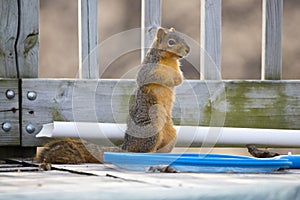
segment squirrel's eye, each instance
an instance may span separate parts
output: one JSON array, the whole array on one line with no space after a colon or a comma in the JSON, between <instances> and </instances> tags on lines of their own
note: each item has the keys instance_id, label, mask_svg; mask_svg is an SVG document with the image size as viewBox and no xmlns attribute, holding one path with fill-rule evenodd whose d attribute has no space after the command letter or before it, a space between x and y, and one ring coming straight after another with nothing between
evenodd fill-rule
<instances>
[{"instance_id":1,"label":"squirrel's eye","mask_svg":"<svg viewBox=\"0 0 300 200\"><path fill-rule=\"evenodd\" d=\"M172 39L171 38L168 42L169 46L172 46L176 44L176 41Z\"/></svg>"}]
</instances>

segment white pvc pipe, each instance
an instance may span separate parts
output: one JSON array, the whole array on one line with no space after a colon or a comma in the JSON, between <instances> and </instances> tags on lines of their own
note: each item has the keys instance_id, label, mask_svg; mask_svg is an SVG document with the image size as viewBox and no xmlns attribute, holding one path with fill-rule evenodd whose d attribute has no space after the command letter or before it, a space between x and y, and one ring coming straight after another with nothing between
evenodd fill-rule
<instances>
[{"instance_id":1,"label":"white pvc pipe","mask_svg":"<svg viewBox=\"0 0 300 200\"><path fill-rule=\"evenodd\" d=\"M258 145L283 146L300 147L300 130L270 129L239 128L216 127L182 126L175 126L177 133L177 142L176 146L186 147L203 145L212 146L216 144L221 145L233 145L231 144L239 145L254 144ZM125 129L126 131L126 124L102 123L76 122L55 122L50 124L45 124L40 132L36 137L70 137L74 138L97 139L111 141L111 142L123 140Z\"/></svg>"}]
</instances>

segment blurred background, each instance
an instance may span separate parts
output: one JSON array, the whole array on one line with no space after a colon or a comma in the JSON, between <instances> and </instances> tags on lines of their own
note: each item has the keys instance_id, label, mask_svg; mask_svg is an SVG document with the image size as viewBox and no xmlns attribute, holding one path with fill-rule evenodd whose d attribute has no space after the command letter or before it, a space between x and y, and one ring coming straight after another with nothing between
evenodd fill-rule
<instances>
[{"instance_id":1,"label":"blurred background","mask_svg":"<svg viewBox=\"0 0 300 200\"><path fill-rule=\"evenodd\" d=\"M262 11L261 0L222 0L222 75L223 79L260 79L261 57ZM40 45L39 76L42 78L76 78L78 73L78 39L77 0L40 0L41 9L40 14ZM99 0L98 6L99 36L99 45L114 35L124 31L136 28L140 28L141 10L141 0ZM300 79L300 34L299 22L300 22L300 0L284 0L282 44L283 64L283 79ZM183 33L194 39L196 42L200 43L200 0L163 0L162 17L162 27L173 27L178 31ZM140 51L136 50L122 55L109 65L107 69L101 74L101 78L118 78L123 76L129 71L139 65L140 61ZM200 75L197 69L198 66L191 66L187 61L183 61L183 71L186 78L193 79L198 79ZM112 48L118 48L115 44ZM135 38L140 41L140 37Z\"/></svg>"}]
</instances>

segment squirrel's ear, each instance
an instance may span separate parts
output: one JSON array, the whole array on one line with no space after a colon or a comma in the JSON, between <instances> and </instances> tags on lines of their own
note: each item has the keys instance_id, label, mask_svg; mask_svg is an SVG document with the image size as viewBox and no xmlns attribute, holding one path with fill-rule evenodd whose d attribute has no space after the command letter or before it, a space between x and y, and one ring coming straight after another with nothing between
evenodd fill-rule
<instances>
[{"instance_id":1,"label":"squirrel's ear","mask_svg":"<svg viewBox=\"0 0 300 200\"><path fill-rule=\"evenodd\" d=\"M169 31L171 32L175 32L175 30L172 26Z\"/></svg>"},{"instance_id":2,"label":"squirrel's ear","mask_svg":"<svg viewBox=\"0 0 300 200\"><path fill-rule=\"evenodd\" d=\"M164 29L162 28L158 28L156 35L156 37L159 43L163 40L163 36L164 37L166 33Z\"/></svg>"}]
</instances>

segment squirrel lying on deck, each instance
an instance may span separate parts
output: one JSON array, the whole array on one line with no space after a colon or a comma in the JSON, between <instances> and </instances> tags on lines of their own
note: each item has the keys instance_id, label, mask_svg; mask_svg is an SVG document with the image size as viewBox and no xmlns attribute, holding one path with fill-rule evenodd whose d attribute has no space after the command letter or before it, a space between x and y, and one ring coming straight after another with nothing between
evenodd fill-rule
<instances>
[{"instance_id":1,"label":"squirrel lying on deck","mask_svg":"<svg viewBox=\"0 0 300 200\"><path fill-rule=\"evenodd\" d=\"M40 162L74 164L92 162L102 162L102 156L103 151L117 151L140 152L170 152L173 148L176 141L176 131L173 126L173 123L171 118L174 99L174 88L183 82L183 76L180 67L179 60L189 53L190 48L179 34L175 32L174 27L168 30L163 28L158 28L156 35L151 47L147 53L137 77L137 89L133 103L130 108L124 142L121 148L110 148L102 147L77 139L63 139L55 140L47 144L36 158ZM93 155L100 155L95 157L91 155L91 150Z\"/></svg>"}]
</instances>

